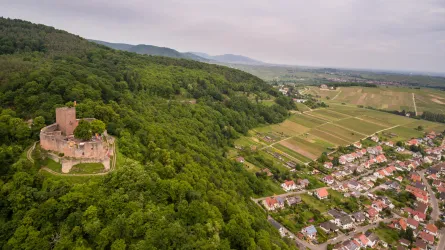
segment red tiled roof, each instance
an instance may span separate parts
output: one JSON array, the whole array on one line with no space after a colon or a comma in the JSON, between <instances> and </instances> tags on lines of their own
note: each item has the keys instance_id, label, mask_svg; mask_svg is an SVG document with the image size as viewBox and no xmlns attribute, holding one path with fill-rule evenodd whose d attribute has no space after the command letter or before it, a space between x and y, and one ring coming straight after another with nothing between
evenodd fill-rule
<instances>
[{"instance_id":1,"label":"red tiled roof","mask_svg":"<svg viewBox=\"0 0 445 250\"><path fill-rule=\"evenodd\" d=\"M327 189L325 188L321 188L316 191L319 197L327 197L329 195Z\"/></svg>"},{"instance_id":2,"label":"red tiled roof","mask_svg":"<svg viewBox=\"0 0 445 250\"><path fill-rule=\"evenodd\" d=\"M436 233L438 232L438 228L433 224L427 224L425 228L426 228L426 230L430 231L428 232Z\"/></svg>"}]
</instances>

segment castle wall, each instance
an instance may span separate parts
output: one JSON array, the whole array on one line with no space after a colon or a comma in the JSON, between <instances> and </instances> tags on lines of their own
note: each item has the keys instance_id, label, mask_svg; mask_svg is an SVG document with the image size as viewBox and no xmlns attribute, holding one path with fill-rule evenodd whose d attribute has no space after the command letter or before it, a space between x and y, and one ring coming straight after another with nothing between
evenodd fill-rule
<instances>
[{"instance_id":1,"label":"castle wall","mask_svg":"<svg viewBox=\"0 0 445 250\"><path fill-rule=\"evenodd\" d=\"M52 124L42 129L40 135L40 144L42 149L56 152L57 153L63 153L67 157L72 157L86 159L96 159L101 160L108 156L108 152L109 148L108 144L100 138L93 138L92 140L84 142L78 141L72 138L68 138L62 135L61 131L58 131L57 128L58 124Z\"/></svg>"},{"instance_id":2,"label":"castle wall","mask_svg":"<svg viewBox=\"0 0 445 250\"><path fill-rule=\"evenodd\" d=\"M67 107L63 107L61 108L57 108L56 111L56 123L58 124L59 128L63 135L67 136L72 135L75 128L77 127L78 123L76 119L76 111L74 107L69 108Z\"/></svg>"}]
</instances>

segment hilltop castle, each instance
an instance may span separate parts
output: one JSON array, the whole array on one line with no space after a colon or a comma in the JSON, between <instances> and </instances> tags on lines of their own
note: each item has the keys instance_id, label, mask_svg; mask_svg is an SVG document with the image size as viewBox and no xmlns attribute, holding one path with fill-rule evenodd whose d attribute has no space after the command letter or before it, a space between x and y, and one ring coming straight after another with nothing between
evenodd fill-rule
<instances>
[{"instance_id":1,"label":"hilltop castle","mask_svg":"<svg viewBox=\"0 0 445 250\"><path fill-rule=\"evenodd\" d=\"M78 124L79 119L76 119L76 111L75 107L63 107L56 109L56 123L55 123L43 128L40 133L40 145L42 149L54 152L65 157L70 157L93 161L101 161L106 159L112 154L110 146L104 138L106 138L106 131L103 138L101 135L96 135L87 141L80 140L74 137L73 133ZM95 118L87 118L83 120L91 122Z\"/></svg>"}]
</instances>

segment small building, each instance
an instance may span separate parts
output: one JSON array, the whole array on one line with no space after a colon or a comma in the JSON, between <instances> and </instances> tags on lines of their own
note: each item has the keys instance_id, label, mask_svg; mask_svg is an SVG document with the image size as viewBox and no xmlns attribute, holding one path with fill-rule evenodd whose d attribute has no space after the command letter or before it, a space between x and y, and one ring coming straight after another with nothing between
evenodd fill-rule
<instances>
[{"instance_id":1,"label":"small building","mask_svg":"<svg viewBox=\"0 0 445 250\"><path fill-rule=\"evenodd\" d=\"M317 234L317 230L316 230L315 226L311 225L311 226L306 227L302 229L302 233L308 237L308 238L312 240L316 239Z\"/></svg>"},{"instance_id":2,"label":"small building","mask_svg":"<svg viewBox=\"0 0 445 250\"><path fill-rule=\"evenodd\" d=\"M327 222L324 222L320 224L320 228L327 233L332 232L337 232L339 229L339 227L335 224L330 221L325 221Z\"/></svg>"},{"instance_id":3,"label":"small building","mask_svg":"<svg viewBox=\"0 0 445 250\"><path fill-rule=\"evenodd\" d=\"M328 198L329 194L326 188L319 188L321 189L317 189L315 192L316 197L321 200Z\"/></svg>"},{"instance_id":4,"label":"small building","mask_svg":"<svg viewBox=\"0 0 445 250\"><path fill-rule=\"evenodd\" d=\"M244 158L240 156L241 157L237 157L236 160L236 161L240 163L244 163L245 159Z\"/></svg>"},{"instance_id":5,"label":"small building","mask_svg":"<svg viewBox=\"0 0 445 250\"><path fill-rule=\"evenodd\" d=\"M286 180L285 182L281 184L281 186L283 189L283 190L287 192L290 191L297 189L297 187L294 181L292 180Z\"/></svg>"},{"instance_id":6,"label":"small building","mask_svg":"<svg viewBox=\"0 0 445 250\"><path fill-rule=\"evenodd\" d=\"M436 226L433 224L427 224L425 227L425 232L434 236L435 237L437 237L438 230L437 226Z\"/></svg>"}]
</instances>

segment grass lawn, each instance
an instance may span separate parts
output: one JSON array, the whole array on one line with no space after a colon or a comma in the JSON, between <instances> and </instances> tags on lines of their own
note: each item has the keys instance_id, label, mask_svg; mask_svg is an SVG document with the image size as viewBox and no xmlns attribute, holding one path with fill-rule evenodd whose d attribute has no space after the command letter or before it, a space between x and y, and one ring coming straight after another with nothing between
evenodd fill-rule
<instances>
[{"instance_id":1,"label":"grass lawn","mask_svg":"<svg viewBox=\"0 0 445 250\"><path fill-rule=\"evenodd\" d=\"M380 228L380 227L376 229L375 232L379 237L382 240L388 243L388 244L395 245L399 242L398 241L400 238L397 230L394 230L386 227L384 228Z\"/></svg>"},{"instance_id":2,"label":"grass lawn","mask_svg":"<svg viewBox=\"0 0 445 250\"><path fill-rule=\"evenodd\" d=\"M70 171L70 173L76 173L91 174L104 172L104 167L102 163L80 163L82 164L77 164L72 167Z\"/></svg>"},{"instance_id":3,"label":"grass lawn","mask_svg":"<svg viewBox=\"0 0 445 250\"><path fill-rule=\"evenodd\" d=\"M296 103L297 109L302 112L309 111L310 109L309 107L302 103Z\"/></svg>"},{"instance_id":4,"label":"grass lawn","mask_svg":"<svg viewBox=\"0 0 445 250\"><path fill-rule=\"evenodd\" d=\"M246 170L252 173L256 173L256 172L260 171L260 168L259 168L253 164L249 162L245 161L244 161L243 165L245 166Z\"/></svg>"},{"instance_id":5,"label":"grass lawn","mask_svg":"<svg viewBox=\"0 0 445 250\"><path fill-rule=\"evenodd\" d=\"M323 213L329 210L330 208L330 203L325 200L319 200L316 198L310 195L306 194L302 194L301 197L303 202L304 202L309 206Z\"/></svg>"},{"instance_id":6,"label":"grass lawn","mask_svg":"<svg viewBox=\"0 0 445 250\"><path fill-rule=\"evenodd\" d=\"M60 163L56 162L53 160L49 158L48 158L42 162L42 166L46 167L56 172L61 173L62 167L62 165Z\"/></svg>"}]
</instances>

